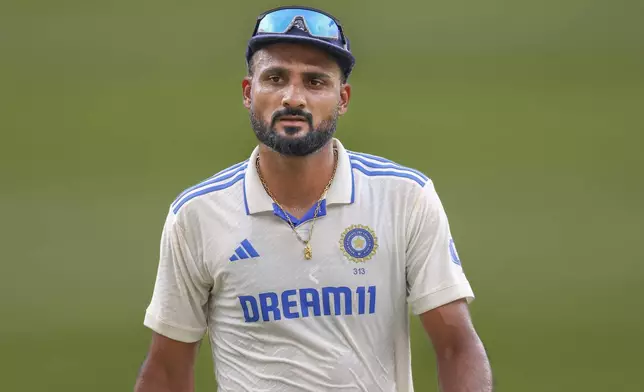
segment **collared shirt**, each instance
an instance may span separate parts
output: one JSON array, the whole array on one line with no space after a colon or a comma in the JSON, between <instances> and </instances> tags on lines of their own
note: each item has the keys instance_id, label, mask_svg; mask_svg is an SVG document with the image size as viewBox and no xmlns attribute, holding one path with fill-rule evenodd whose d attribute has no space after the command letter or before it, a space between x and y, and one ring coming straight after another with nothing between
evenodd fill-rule
<instances>
[{"instance_id":1,"label":"collared shirt","mask_svg":"<svg viewBox=\"0 0 644 392\"><path fill-rule=\"evenodd\" d=\"M212 348L219 391L413 391L410 352L409 310L417 315L459 299L473 300L474 296L457 254L446 214L431 180L421 172L375 156L346 150L339 140L333 139L339 153L336 176L321 204L311 242L313 259L304 259L304 246L293 233L285 215L264 190L254 164L259 148L254 149L249 160L239 163L184 191L171 205L162 234L159 265L153 295L144 320L146 326L163 335L182 342L198 342L208 333ZM316 205L301 218L289 217L302 237L307 239Z\"/></svg>"}]
</instances>

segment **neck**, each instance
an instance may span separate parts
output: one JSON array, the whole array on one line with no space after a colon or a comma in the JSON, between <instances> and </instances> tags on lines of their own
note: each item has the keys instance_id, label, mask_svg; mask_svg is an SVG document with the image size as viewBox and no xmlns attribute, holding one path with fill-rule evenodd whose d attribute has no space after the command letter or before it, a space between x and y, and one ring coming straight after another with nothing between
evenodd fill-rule
<instances>
[{"instance_id":1,"label":"neck","mask_svg":"<svg viewBox=\"0 0 644 392\"><path fill-rule=\"evenodd\" d=\"M294 157L281 155L261 144L259 151L260 162L260 172L273 196L281 206L294 216L301 217L313 204L317 202L331 179L335 163L332 140L316 153L303 157Z\"/></svg>"}]
</instances>

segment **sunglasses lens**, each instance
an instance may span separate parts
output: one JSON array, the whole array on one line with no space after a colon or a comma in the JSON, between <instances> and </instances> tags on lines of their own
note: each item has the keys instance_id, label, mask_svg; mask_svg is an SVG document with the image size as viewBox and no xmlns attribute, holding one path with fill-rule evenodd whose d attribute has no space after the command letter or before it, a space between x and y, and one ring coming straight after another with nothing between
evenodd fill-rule
<instances>
[{"instance_id":1,"label":"sunglasses lens","mask_svg":"<svg viewBox=\"0 0 644 392\"><path fill-rule=\"evenodd\" d=\"M299 15L305 23L309 33L314 36L322 38L340 39L340 31L335 21L328 16L315 11L303 9L282 9L267 14L260 22L258 29L258 33L275 33L279 34L284 33L289 29L296 20Z\"/></svg>"}]
</instances>

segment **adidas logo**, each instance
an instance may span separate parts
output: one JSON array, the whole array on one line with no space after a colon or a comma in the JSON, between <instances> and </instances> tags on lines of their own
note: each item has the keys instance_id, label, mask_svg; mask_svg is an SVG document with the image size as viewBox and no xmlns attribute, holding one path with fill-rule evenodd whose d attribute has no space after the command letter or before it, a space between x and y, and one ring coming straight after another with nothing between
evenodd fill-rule
<instances>
[{"instance_id":1,"label":"adidas logo","mask_svg":"<svg viewBox=\"0 0 644 392\"><path fill-rule=\"evenodd\" d=\"M238 247L235 251L235 253L228 259L232 262L242 259L245 259L259 257L258 253L247 239L246 239L241 242L241 246Z\"/></svg>"}]
</instances>

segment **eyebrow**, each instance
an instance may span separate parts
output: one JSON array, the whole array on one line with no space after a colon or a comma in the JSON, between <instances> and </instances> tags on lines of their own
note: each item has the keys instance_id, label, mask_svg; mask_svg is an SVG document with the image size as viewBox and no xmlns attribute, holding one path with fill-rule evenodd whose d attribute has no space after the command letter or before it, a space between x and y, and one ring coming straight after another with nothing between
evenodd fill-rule
<instances>
[{"instance_id":1,"label":"eyebrow","mask_svg":"<svg viewBox=\"0 0 644 392\"><path fill-rule=\"evenodd\" d=\"M318 71L312 71L308 72L304 72L303 75L309 79L322 79L327 80L331 79L331 75L327 73Z\"/></svg>"},{"instance_id":2,"label":"eyebrow","mask_svg":"<svg viewBox=\"0 0 644 392\"><path fill-rule=\"evenodd\" d=\"M261 72L261 75L274 74L283 75L288 74L288 70L286 68L277 66L273 66L266 69Z\"/></svg>"},{"instance_id":3,"label":"eyebrow","mask_svg":"<svg viewBox=\"0 0 644 392\"><path fill-rule=\"evenodd\" d=\"M331 79L331 75L328 73L320 71L308 71L303 73L304 76L309 79L322 79L327 80ZM261 75L273 74L282 75L287 75L290 73L288 69L284 67L277 66L273 66L268 68L261 72Z\"/></svg>"}]
</instances>

